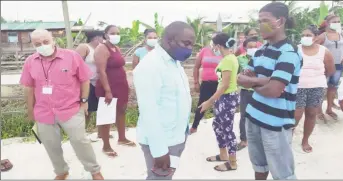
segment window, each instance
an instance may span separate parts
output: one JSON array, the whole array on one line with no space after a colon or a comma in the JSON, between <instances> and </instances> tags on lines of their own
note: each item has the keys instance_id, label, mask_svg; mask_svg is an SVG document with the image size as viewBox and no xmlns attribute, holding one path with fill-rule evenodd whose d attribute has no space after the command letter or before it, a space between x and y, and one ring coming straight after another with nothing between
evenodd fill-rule
<instances>
[{"instance_id":1,"label":"window","mask_svg":"<svg viewBox=\"0 0 343 181\"><path fill-rule=\"evenodd\" d=\"M17 32L8 32L8 42L11 43L17 43L18 41L18 36Z\"/></svg>"}]
</instances>

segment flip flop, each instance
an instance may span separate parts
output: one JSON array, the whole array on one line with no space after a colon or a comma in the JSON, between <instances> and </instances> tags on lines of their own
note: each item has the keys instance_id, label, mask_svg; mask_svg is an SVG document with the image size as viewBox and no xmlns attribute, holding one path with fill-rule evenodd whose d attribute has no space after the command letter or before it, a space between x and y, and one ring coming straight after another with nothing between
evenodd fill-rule
<instances>
[{"instance_id":1,"label":"flip flop","mask_svg":"<svg viewBox=\"0 0 343 181\"><path fill-rule=\"evenodd\" d=\"M325 124L327 124L327 120L324 114L318 114L317 117L319 120L324 121Z\"/></svg>"},{"instance_id":2,"label":"flip flop","mask_svg":"<svg viewBox=\"0 0 343 181\"><path fill-rule=\"evenodd\" d=\"M102 152L109 157L114 158L118 156L118 154L114 151L105 151L103 150Z\"/></svg>"},{"instance_id":3,"label":"flip flop","mask_svg":"<svg viewBox=\"0 0 343 181\"><path fill-rule=\"evenodd\" d=\"M218 165L213 168L217 171L222 172L228 171L235 170L237 169L233 169L230 164L229 162L225 162L224 165L226 168L226 170L222 170L219 166L220 165Z\"/></svg>"},{"instance_id":4,"label":"flip flop","mask_svg":"<svg viewBox=\"0 0 343 181\"><path fill-rule=\"evenodd\" d=\"M121 141L119 142L118 140L118 145L127 146L132 147L136 147L136 144L134 142L130 141Z\"/></svg>"},{"instance_id":5,"label":"flip flop","mask_svg":"<svg viewBox=\"0 0 343 181\"><path fill-rule=\"evenodd\" d=\"M237 145L237 151L239 151L247 147L247 145L244 145L240 143Z\"/></svg>"},{"instance_id":6,"label":"flip flop","mask_svg":"<svg viewBox=\"0 0 343 181\"><path fill-rule=\"evenodd\" d=\"M327 111L326 114L327 114L335 120L339 119L338 118L337 114L333 112L328 113Z\"/></svg>"},{"instance_id":7,"label":"flip flop","mask_svg":"<svg viewBox=\"0 0 343 181\"><path fill-rule=\"evenodd\" d=\"M220 162L229 161L227 160L221 160L220 155L216 155L215 158L215 160L210 159L213 157L210 157L206 158L206 161L211 162Z\"/></svg>"},{"instance_id":8,"label":"flip flop","mask_svg":"<svg viewBox=\"0 0 343 181\"><path fill-rule=\"evenodd\" d=\"M5 172L11 170L13 168L13 164L7 159L3 159L5 160L1 160L1 172Z\"/></svg>"}]
</instances>

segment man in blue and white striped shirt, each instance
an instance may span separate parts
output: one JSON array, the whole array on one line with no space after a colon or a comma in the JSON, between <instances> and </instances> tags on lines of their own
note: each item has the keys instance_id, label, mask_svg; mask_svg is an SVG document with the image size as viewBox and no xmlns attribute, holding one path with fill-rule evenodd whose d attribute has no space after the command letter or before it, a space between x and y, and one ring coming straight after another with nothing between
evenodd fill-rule
<instances>
[{"instance_id":1,"label":"man in blue and white striped shirt","mask_svg":"<svg viewBox=\"0 0 343 181\"><path fill-rule=\"evenodd\" d=\"M300 71L302 64L302 57L295 46L287 39L285 32L285 28L291 28L295 25L289 15L288 8L284 3L276 2L268 4L261 9L259 13L259 19L261 35L268 43L263 46L256 52L245 73L239 75L238 82L242 86L247 88L252 87L254 91L252 98L246 110L247 117L246 126L249 153L252 164L255 171L255 179L260 180L266 180L270 171L274 179L296 179L294 171L294 159L291 146L292 134L292 129L295 125L295 120L294 115L296 104L296 96Z\"/></svg>"}]
</instances>

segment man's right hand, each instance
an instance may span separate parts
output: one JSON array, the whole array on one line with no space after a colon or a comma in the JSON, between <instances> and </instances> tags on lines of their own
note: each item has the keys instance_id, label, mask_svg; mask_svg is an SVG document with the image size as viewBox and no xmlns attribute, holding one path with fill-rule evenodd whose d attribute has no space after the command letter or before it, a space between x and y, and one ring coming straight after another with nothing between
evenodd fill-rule
<instances>
[{"instance_id":1,"label":"man's right hand","mask_svg":"<svg viewBox=\"0 0 343 181\"><path fill-rule=\"evenodd\" d=\"M159 157L154 159L154 168L160 168L164 170L166 170L170 168L170 156L168 152L166 155Z\"/></svg>"}]
</instances>

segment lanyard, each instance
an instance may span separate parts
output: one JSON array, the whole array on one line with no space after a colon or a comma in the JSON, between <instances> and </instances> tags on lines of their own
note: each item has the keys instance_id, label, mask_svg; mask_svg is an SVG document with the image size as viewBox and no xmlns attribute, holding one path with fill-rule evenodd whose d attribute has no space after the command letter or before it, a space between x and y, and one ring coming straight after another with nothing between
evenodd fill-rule
<instances>
[{"instance_id":1,"label":"lanyard","mask_svg":"<svg viewBox=\"0 0 343 181\"><path fill-rule=\"evenodd\" d=\"M43 62L41 59L41 63L43 70L46 82L48 82L48 79L49 71L53 63L53 61L51 62L46 72L45 69L42 62Z\"/></svg>"}]
</instances>

